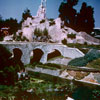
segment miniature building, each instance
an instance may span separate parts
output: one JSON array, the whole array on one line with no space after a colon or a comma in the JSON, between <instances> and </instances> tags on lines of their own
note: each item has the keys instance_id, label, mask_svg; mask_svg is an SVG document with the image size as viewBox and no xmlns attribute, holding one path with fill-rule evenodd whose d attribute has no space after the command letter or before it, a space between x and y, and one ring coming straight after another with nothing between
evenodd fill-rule
<instances>
[{"instance_id":1,"label":"miniature building","mask_svg":"<svg viewBox=\"0 0 100 100\"><path fill-rule=\"evenodd\" d=\"M43 19L47 18L46 17L46 0L41 0L41 5L40 5L38 10L37 13L37 17L39 17Z\"/></svg>"}]
</instances>

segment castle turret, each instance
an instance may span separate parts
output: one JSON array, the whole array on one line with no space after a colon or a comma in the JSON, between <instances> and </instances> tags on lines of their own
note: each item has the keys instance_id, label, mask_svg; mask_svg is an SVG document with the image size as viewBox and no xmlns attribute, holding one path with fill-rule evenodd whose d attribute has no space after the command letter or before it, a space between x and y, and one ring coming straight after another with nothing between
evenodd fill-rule
<instances>
[{"instance_id":1,"label":"castle turret","mask_svg":"<svg viewBox=\"0 0 100 100\"><path fill-rule=\"evenodd\" d=\"M41 5L40 5L38 10L37 13L37 17L39 17L43 19L47 18L46 17L46 0L41 0Z\"/></svg>"}]
</instances>

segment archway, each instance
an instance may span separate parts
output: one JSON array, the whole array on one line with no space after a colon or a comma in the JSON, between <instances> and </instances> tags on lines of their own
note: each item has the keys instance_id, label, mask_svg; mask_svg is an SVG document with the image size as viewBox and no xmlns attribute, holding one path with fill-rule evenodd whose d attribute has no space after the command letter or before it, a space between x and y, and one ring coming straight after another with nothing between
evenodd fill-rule
<instances>
[{"instance_id":1,"label":"archway","mask_svg":"<svg viewBox=\"0 0 100 100\"><path fill-rule=\"evenodd\" d=\"M18 48L14 48L13 51L13 57L17 60L21 60L22 54L23 54L21 50Z\"/></svg>"},{"instance_id":2,"label":"archway","mask_svg":"<svg viewBox=\"0 0 100 100\"><path fill-rule=\"evenodd\" d=\"M21 60L22 55L23 54L22 51L19 48L15 48L13 49L13 57L10 59L10 66L13 66L16 67L16 69L17 71L20 71L20 70L24 69L24 65L23 62ZM18 65L18 66L15 65ZM19 67L18 67L19 66Z\"/></svg>"},{"instance_id":3,"label":"archway","mask_svg":"<svg viewBox=\"0 0 100 100\"><path fill-rule=\"evenodd\" d=\"M51 59L62 55L61 54L59 51L55 49L53 52L49 53L47 57L47 62L50 58Z\"/></svg>"},{"instance_id":4,"label":"archway","mask_svg":"<svg viewBox=\"0 0 100 100\"><path fill-rule=\"evenodd\" d=\"M44 54L42 50L40 49L34 49L33 52L33 56L30 61L31 64L35 62L40 62L40 60L43 54Z\"/></svg>"}]
</instances>

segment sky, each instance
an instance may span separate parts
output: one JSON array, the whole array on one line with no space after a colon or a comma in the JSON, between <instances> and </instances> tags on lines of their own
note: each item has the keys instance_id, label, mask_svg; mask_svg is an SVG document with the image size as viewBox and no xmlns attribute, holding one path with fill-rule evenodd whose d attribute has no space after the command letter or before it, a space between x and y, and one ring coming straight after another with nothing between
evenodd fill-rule
<instances>
[{"instance_id":1,"label":"sky","mask_svg":"<svg viewBox=\"0 0 100 100\"><path fill-rule=\"evenodd\" d=\"M3 19L7 19L11 17L14 18L15 18L19 21L21 20L22 16L22 14L26 8L30 9L31 15L34 16L36 15L38 8L40 4L41 0L0 0L0 15L1 15ZM100 0L79 0L79 1L78 5L75 7L79 12L79 10L81 7L82 2L86 2L87 4L92 6L93 8L94 6L94 13L95 23L95 27L100 27ZM60 5L63 0L47 0L47 18L57 18L59 14L58 10Z\"/></svg>"}]
</instances>

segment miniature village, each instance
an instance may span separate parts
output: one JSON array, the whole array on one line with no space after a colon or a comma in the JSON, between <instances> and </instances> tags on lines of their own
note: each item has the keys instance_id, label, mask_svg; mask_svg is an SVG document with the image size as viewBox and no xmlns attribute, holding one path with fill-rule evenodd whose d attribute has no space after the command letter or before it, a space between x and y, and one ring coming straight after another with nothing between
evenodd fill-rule
<instances>
[{"instance_id":1,"label":"miniature village","mask_svg":"<svg viewBox=\"0 0 100 100\"><path fill-rule=\"evenodd\" d=\"M4 53L1 53L0 65L1 69L0 74L0 100L99 100L100 98L100 39L95 38L85 32L82 31L78 32L71 28L64 25L64 21L62 21L60 17L59 17L55 19L48 19L46 15L47 9L46 5L47 1L48 0L41 0L41 3L37 12L36 16L29 17L25 20L22 22L21 27L15 34L9 35L8 34L9 27L5 27L1 30L5 35L4 39L0 42L0 52L4 51Z\"/></svg>"}]
</instances>

